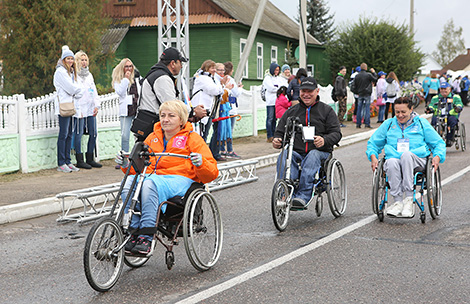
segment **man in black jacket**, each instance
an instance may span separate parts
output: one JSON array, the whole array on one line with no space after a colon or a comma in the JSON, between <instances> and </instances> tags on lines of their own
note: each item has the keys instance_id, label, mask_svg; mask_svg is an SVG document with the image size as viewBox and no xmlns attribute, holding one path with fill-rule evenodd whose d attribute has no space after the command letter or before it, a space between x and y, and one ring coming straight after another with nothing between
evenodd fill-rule
<instances>
[{"instance_id":1,"label":"man in black jacket","mask_svg":"<svg viewBox=\"0 0 470 304\"><path fill-rule=\"evenodd\" d=\"M356 127L361 129L362 119L364 117L364 123L366 128L371 128L370 123L370 108L372 89L372 83L375 83L377 80L377 76L373 68L369 69L371 73L367 72L367 64L365 63L360 64L361 70L356 76L354 80L354 93L358 95L358 101L357 116Z\"/></svg>"},{"instance_id":2,"label":"man in black jacket","mask_svg":"<svg viewBox=\"0 0 470 304\"><path fill-rule=\"evenodd\" d=\"M295 179L299 178L299 162L302 169L299 185L294 193L293 206L299 208L304 208L307 202L311 199L315 175L321 166L321 161L327 159L333 150L334 145L337 145L342 137L339 120L334 110L328 105L320 101L319 96L319 91L316 80L312 77L305 77L301 83L299 104L288 109L281 118L276 129L272 143L273 147L277 149L281 148L284 143L282 142L286 131L286 125L289 117L297 117L305 130L304 134L311 134L311 127L314 127L314 137L307 136L305 141L301 132L296 132L295 136L291 168L291 179ZM277 173L279 178L283 178L287 149L280 154L277 163Z\"/></svg>"}]
</instances>

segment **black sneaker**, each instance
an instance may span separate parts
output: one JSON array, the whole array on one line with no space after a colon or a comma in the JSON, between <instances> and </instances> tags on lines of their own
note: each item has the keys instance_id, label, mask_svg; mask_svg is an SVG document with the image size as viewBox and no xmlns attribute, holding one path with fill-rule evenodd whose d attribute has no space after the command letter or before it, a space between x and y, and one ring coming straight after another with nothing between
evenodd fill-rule
<instances>
[{"instance_id":1,"label":"black sneaker","mask_svg":"<svg viewBox=\"0 0 470 304\"><path fill-rule=\"evenodd\" d=\"M126 246L124 247L126 252L131 252L132 248L133 249L137 242L138 238L136 235L132 235L128 242L124 245Z\"/></svg>"},{"instance_id":2,"label":"black sneaker","mask_svg":"<svg viewBox=\"0 0 470 304\"><path fill-rule=\"evenodd\" d=\"M143 237L139 237L136 244L135 245L132 249L131 252L137 254L145 254L145 255L149 253L151 249L151 241L148 240Z\"/></svg>"},{"instance_id":3,"label":"black sneaker","mask_svg":"<svg viewBox=\"0 0 470 304\"><path fill-rule=\"evenodd\" d=\"M305 208L306 203L301 199L299 198L294 198L292 201L292 207L299 208Z\"/></svg>"}]
</instances>

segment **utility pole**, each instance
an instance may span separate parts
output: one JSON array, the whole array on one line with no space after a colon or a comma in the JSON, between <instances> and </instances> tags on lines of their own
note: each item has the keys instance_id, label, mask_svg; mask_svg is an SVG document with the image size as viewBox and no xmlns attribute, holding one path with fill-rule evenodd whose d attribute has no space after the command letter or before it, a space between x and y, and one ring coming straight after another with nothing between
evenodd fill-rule
<instances>
[{"instance_id":1,"label":"utility pole","mask_svg":"<svg viewBox=\"0 0 470 304\"><path fill-rule=\"evenodd\" d=\"M414 0L410 0L410 35L413 35L414 31Z\"/></svg>"},{"instance_id":2,"label":"utility pole","mask_svg":"<svg viewBox=\"0 0 470 304\"><path fill-rule=\"evenodd\" d=\"M306 51L307 26L306 23L306 0L299 0L300 4L300 16L299 37L299 67L302 68L307 68Z\"/></svg>"},{"instance_id":3,"label":"utility pole","mask_svg":"<svg viewBox=\"0 0 470 304\"><path fill-rule=\"evenodd\" d=\"M157 4L158 28L158 59L165 48L174 47L178 49L185 58L189 58L189 0L158 0ZM181 92L181 76L188 89L189 85L189 59L188 62L183 62L181 72L179 76L178 83ZM163 20L163 13L165 13L166 21L164 24Z\"/></svg>"},{"instance_id":4,"label":"utility pole","mask_svg":"<svg viewBox=\"0 0 470 304\"><path fill-rule=\"evenodd\" d=\"M248 59L250 52L252 47L263 15L267 0L261 0L255 16L248 35L247 41L236 70L234 79L236 83L239 83L243 74L244 68Z\"/></svg>"}]
</instances>

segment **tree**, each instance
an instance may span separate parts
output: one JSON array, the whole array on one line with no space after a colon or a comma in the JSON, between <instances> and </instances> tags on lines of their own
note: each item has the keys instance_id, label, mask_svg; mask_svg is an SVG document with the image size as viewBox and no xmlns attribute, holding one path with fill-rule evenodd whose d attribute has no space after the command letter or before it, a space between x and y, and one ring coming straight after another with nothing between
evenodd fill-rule
<instances>
[{"instance_id":1,"label":"tree","mask_svg":"<svg viewBox=\"0 0 470 304\"><path fill-rule=\"evenodd\" d=\"M445 66L453 60L457 56L464 53L466 49L465 46L464 39L462 35L463 30L462 27L454 27L454 23L452 17L445 25L440 39L437 46L437 51L434 51L432 55L440 65Z\"/></svg>"},{"instance_id":2,"label":"tree","mask_svg":"<svg viewBox=\"0 0 470 304\"><path fill-rule=\"evenodd\" d=\"M410 37L408 26L404 25L397 25L374 19L361 18L358 23L347 25L343 28L338 30L337 34L326 46L326 51L330 59L332 72L335 74L340 65L344 65L349 68L353 68L359 65L363 62L367 63L369 68L373 67L377 72L381 70L387 72L394 71L399 79L410 79L422 65L424 54L417 47L412 35Z\"/></svg>"},{"instance_id":3,"label":"tree","mask_svg":"<svg viewBox=\"0 0 470 304\"><path fill-rule=\"evenodd\" d=\"M333 26L334 21L333 20L334 14L329 16L329 7L325 4L324 0L309 0L307 3L307 21L307 31L321 43L325 43L329 41L333 36L335 32L335 28Z\"/></svg>"},{"instance_id":4,"label":"tree","mask_svg":"<svg viewBox=\"0 0 470 304\"><path fill-rule=\"evenodd\" d=\"M40 96L54 91L53 78L56 64L61 54L61 47L66 44L75 52L81 49L87 53L93 63L100 59L102 51L100 41L101 36L109 21L102 16L102 0L1 0L0 19L0 57L3 61L4 90L2 94L9 94L23 93L28 97ZM98 64L92 64L91 69L95 74L98 69Z\"/></svg>"}]
</instances>

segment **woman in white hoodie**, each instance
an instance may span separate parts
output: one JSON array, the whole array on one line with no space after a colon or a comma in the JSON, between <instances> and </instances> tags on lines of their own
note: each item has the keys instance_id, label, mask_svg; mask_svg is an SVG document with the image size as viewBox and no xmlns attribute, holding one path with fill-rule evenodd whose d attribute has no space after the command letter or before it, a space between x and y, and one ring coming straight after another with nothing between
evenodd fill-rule
<instances>
[{"instance_id":1,"label":"woman in white hoodie","mask_svg":"<svg viewBox=\"0 0 470 304\"><path fill-rule=\"evenodd\" d=\"M62 53L60 58L57 63L56 69L54 76L53 83L57 92L57 98L55 101L55 114L58 115L59 123L59 132L57 146L58 171L68 173L74 171L80 171L71 162L70 156L72 135L73 129L72 116L64 117L60 115L59 103L71 103L82 97L84 92L83 87L77 82L77 74L75 66L75 61L73 52L66 45L62 47Z\"/></svg>"},{"instance_id":2,"label":"woman in white hoodie","mask_svg":"<svg viewBox=\"0 0 470 304\"><path fill-rule=\"evenodd\" d=\"M76 101L76 113L73 118L75 129L74 145L78 168L90 169L93 167L100 168L102 165L94 161L94 151L96 147L96 143L97 131L96 116L100 107L98 95L93 76L89 71L89 60L87 55L84 51L80 51L75 54L75 58L79 83L83 86L85 92L81 98ZM83 154L81 150L81 139L84 133L85 127L88 131L89 137L87 147L86 158L86 162L84 161Z\"/></svg>"}]
</instances>

